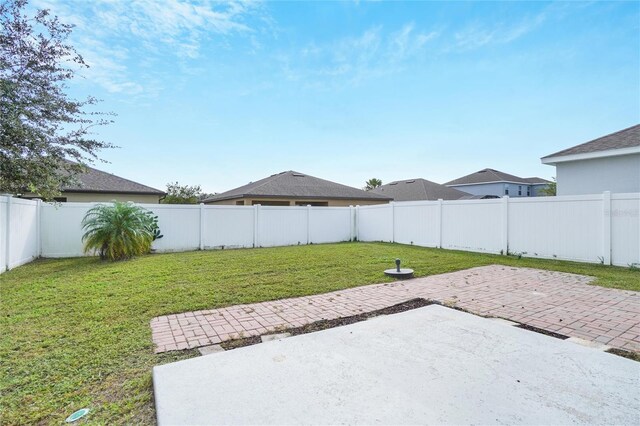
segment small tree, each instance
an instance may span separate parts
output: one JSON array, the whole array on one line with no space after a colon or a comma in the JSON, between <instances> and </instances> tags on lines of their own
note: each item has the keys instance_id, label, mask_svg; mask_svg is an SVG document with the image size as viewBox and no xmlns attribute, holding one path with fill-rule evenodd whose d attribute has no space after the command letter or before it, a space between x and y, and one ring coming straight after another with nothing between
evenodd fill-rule
<instances>
[{"instance_id":1,"label":"small tree","mask_svg":"<svg viewBox=\"0 0 640 426\"><path fill-rule=\"evenodd\" d=\"M68 82L74 78L78 68L88 67L83 59L67 41L72 29L71 25L61 23L56 16L51 17L48 10L38 10L32 18L25 14L27 0L2 0L0 7L0 191L9 193L34 192L49 200L59 194L61 187L75 182L74 176L83 171L82 163L92 163L99 150L113 146L92 138L90 131L93 127L112 122L99 117L105 114L85 110L98 102L93 96L83 100L72 99L65 92Z\"/></svg>"},{"instance_id":2,"label":"small tree","mask_svg":"<svg viewBox=\"0 0 640 426\"><path fill-rule=\"evenodd\" d=\"M187 185L181 185L177 182L167 184L167 194L162 202L169 204L194 204L198 203L201 192L201 187L198 185L191 186Z\"/></svg>"},{"instance_id":3,"label":"small tree","mask_svg":"<svg viewBox=\"0 0 640 426\"><path fill-rule=\"evenodd\" d=\"M366 185L363 189L368 191L381 186L382 185L382 181L380 179L374 178L372 178L366 181Z\"/></svg>"},{"instance_id":4,"label":"small tree","mask_svg":"<svg viewBox=\"0 0 640 426\"><path fill-rule=\"evenodd\" d=\"M162 237L157 224L157 217L151 212L132 203L115 202L111 205L100 204L88 210L82 221L82 226L85 232L82 238L85 252L97 251L102 259L115 260L123 260L148 253L154 240Z\"/></svg>"},{"instance_id":5,"label":"small tree","mask_svg":"<svg viewBox=\"0 0 640 426\"><path fill-rule=\"evenodd\" d=\"M556 179L557 178L553 177L553 182L551 182L545 187L539 190L539 193L546 196L556 196L557 194L557 184Z\"/></svg>"}]
</instances>

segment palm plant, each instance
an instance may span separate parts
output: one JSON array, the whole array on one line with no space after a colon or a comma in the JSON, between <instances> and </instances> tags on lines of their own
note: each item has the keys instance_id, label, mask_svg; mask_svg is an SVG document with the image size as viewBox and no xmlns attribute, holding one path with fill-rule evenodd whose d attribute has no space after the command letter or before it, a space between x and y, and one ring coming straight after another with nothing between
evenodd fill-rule
<instances>
[{"instance_id":1,"label":"palm plant","mask_svg":"<svg viewBox=\"0 0 640 426\"><path fill-rule=\"evenodd\" d=\"M111 204L100 204L88 210L82 221L82 225L84 232L82 239L85 253L97 250L101 259L116 260L122 260L148 253L154 240L162 237L157 226L157 218L149 211L131 203L115 202Z\"/></svg>"},{"instance_id":2,"label":"palm plant","mask_svg":"<svg viewBox=\"0 0 640 426\"><path fill-rule=\"evenodd\" d=\"M376 188L381 186L382 184L382 180L375 178L371 178L365 182L365 186L363 189L368 191Z\"/></svg>"}]
</instances>

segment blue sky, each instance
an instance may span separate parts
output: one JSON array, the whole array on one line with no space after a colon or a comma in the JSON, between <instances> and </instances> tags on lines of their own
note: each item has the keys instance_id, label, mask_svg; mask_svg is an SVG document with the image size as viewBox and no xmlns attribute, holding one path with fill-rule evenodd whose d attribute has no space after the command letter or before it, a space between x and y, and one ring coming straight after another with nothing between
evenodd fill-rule
<instances>
[{"instance_id":1,"label":"blue sky","mask_svg":"<svg viewBox=\"0 0 640 426\"><path fill-rule=\"evenodd\" d=\"M32 6L49 7L65 21L76 24L72 40L91 67L69 88L76 97L91 94L103 100L100 109L118 113L115 124L99 129L98 137L120 146L101 155L110 162L96 167L162 189L171 181L200 185L208 192L221 192L277 172L291 169L361 188L368 177L392 180L420 177L441 183L487 167L522 176L553 177L554 168L540 164L539 157L640 122L640 3L636 2L301 2L231 3L171 0L134 2L113 0L74 1L32 0Z\"/></svg>"}]
</instances>

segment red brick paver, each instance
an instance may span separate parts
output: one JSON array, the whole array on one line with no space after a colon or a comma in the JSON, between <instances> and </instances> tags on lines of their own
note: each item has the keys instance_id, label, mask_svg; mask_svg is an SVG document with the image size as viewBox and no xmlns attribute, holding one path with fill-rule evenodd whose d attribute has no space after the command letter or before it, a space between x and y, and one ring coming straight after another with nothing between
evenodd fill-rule
<instances>
[{"instance_id":1,"label":"red brick paver","mask_svg":"<svg viewBox=\"0 0 640 426\"><path fill-rule=\"evenodd\" d=\"M380 309L415 298L423 298L451 304L479 315L503 318L572 337L576 337L631 351L640 351L640 293L588 285L593 278L579 275L533 269L492 265L445 274L389 283L364 286L317 295L156 317L151 322L155 353L199 347L243 337L255 336L288 328L298 327L320 320L350 316Z\"/></svg>"}]
</instances>

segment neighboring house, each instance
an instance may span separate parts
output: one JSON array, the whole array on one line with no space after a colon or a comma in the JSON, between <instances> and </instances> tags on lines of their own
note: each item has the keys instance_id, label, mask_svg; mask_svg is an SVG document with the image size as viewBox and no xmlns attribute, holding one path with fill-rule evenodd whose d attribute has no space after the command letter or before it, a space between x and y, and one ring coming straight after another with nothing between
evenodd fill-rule
<instances>
[{"instance_id":1,"label":"neighboring house","mask_svg":"<svg viewBox=\"0 0 640 426\"><path fill-rule=\"evenodd\" d=\"M371 192L390 197L395 201L410 201L433 200L443 199L444 200L457 200L463 198L472 196L468 193L420 178L392 182L381 186L368 192Z\"/></svg>"},{"instance_id":2,"label":"neighboring house","mask_svg":"<svg viewBox=\"0 0 640 426\"><path fill-rule=\"evenodd\" d=\"M544 188L552 182L538 177L523 178L496 170L487 168L443 184L448 187L460 190L476 196L495 197L501 197L507 195L510 197L531 197L541 195L540 190Z\"/></svg>"},{"instance_id":3,"label":"neighboring house","mask_svg":"<svg viewBox=\"0 0 640 426\"><path fill-rule=\"evenodd\" d=\"M241 205L288 206L304 206L308 205L317 206L339 206L362 205L387 203L393 199L389 197L351 187L293 171L286 171L213 196L202 201L207 204Z\"/></svg>"},{"instance_id":4,"label":"neighboring house","mask_svg":"<svg viewBox=\"0 0 640 426\"><path fill-rule=\"evenodd\" d=\"M541 163L556 166L557 195L577 195L599 193L606 191L618 193L625 193L640 192L640 124L543 157Z\"/></svg>"},{"instance_id":5,"label":"neighboring house","mask_svg":"<svg viewBox=\"0 0 640 426\"><path fill-rule=\"evenodd\" d=\"M89 167L86 167L86 171L76 176L78 184L61 188L61 195L54 200L61 202L98 202L121 201L130 201L140 203L156 204L167 194L162 191L112 174ZM30 193L20 194L20 197L29 199L38 198L37 194Z\"/></svg>"}]
</instances>

